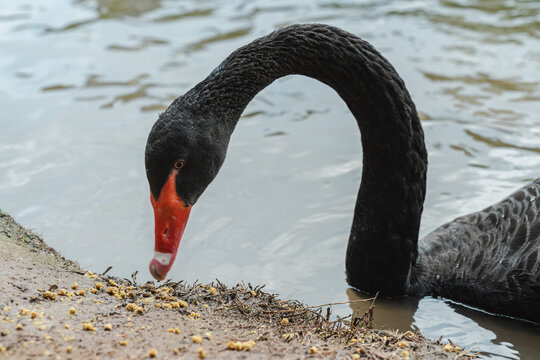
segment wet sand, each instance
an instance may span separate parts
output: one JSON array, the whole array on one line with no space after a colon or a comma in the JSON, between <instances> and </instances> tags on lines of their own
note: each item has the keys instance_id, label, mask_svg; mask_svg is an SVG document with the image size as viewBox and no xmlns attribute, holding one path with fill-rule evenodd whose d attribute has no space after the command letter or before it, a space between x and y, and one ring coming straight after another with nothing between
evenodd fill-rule
<instances>
[{"instance_id":1,"label":"wet sand","mask_svg":"<svg viewBox=\"0 0 540 360\"><path fill-rule=\"evenodd\" d=\"M251 359L273 358L400 359L451 359L472 357L471 352L464 351L456 345L430 341L412 332L403 333L370 329L369 315L376 316L376 307L365 318L337 320L330 316L326 307L310 307L294 301L283 301L257 287L245 283L229 288L218 282L208 284L173 282L137 284L136 275L131 279L121 279L82 270L76 263L64 258L44 243L40 236L20 226L7 214L0 211L0 358L73 359L109 358L114 359L168 358Z\"/></svg>"}]
</instances>

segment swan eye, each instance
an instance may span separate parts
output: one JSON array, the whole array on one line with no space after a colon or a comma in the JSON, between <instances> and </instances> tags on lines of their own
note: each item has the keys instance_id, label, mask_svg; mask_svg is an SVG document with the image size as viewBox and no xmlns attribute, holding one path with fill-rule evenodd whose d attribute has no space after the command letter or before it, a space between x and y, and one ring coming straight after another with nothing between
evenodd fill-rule
<instances>
[{"instance_id":1,"label":"swan eye","mask_svg":"<svg viewBox=\"0 0 540 360\"><path fill-rule=\"evenodd\" d=\"M174 166L176 169L180 169L184 167L185 165L185 164L184 160L177 160L174 165Z\"/></svg>"}]
</instances>

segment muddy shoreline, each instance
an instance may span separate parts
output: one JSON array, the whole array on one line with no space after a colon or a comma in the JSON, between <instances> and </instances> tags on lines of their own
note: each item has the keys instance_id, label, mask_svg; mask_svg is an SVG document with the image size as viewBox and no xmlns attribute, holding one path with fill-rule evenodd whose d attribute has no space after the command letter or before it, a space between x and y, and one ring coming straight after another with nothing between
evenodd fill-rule
<instances>
[{"instance_id":1,"label":"muddy shoreline","mask_svg":"<svg viewBox=\"0 0 540 360\"><path fill-rule=\"evenodd\" d=\"M374 312L361 318L338 321L328 316L328 308L307 306L295 301L284 301L251 284L240 284L230 288L218 282L208 284L173 282L140 284L135 279L122 279L84 271L73 261L63 258L58 252L47 245L40 236L16 223L11 217L0 209L0 358L73 359L85 358L138 359L144 358L169 359L179 358L192 359L334 358L339 359L442 359L471 358L474 354L453 344L430 341L412 332L403 333L371 329L369 325L370 315L376 316L376 302Z\"/></svg>"}]
</instances>

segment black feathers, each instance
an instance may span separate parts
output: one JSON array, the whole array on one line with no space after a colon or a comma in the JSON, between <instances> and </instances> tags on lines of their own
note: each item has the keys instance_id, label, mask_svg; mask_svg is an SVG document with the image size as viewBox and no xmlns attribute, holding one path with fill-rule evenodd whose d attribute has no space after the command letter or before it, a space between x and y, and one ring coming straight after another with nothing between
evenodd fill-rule
<instances>
[{"instance_id":1,"label":"black feathers","mask_svg":"<svg viewBox=\"0 0 540 360\"><path fill-rule=\"evenodd\" d=\"M364 154L362 180L358 194L346 258L347 277L350 284L362 291L391 296L414 295L439 295L498 313L540 321L539 281L540 277L538 255L540 227L539 210L540 179L499 203L477 213L461 217L443 226L418 242L418 234L425 193L427 159L422 128L413 102L403 82L390 63L369 44L354 35L334 27L316 24L286 26L237 50L228 57L204 80L174 102L160 118L150 133L146 151L146 167L152 193L157 196L175 161L182 157L186 165L177 173L177 191L183 200L193 204L217 174L224 160L230 136L242 112L255 95L279 77L296 74L312 77L332 87L344 100L356 119L360 129Z\"/></svg>"}]
</instances>

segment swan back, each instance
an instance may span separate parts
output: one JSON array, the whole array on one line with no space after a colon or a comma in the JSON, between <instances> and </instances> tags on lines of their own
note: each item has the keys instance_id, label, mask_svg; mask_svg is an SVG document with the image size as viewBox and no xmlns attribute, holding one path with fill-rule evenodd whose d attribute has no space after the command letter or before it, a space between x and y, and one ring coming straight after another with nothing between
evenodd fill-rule
<instances>
[{"instance_id":1,"label":"swan back","mask_svg":"<svg viewBox=\"0 0 540 360\"><path fill-rule=\"evenodd\" d=\"M411 289L425 288L433 295L441 296L483 308L492 312L527 318L534 321L540 321L540 260L538 255L540 244L540 178L515 192L501 201L478 212L462 216L432 232L419 241L419 253L414 272L416 283Z\"/></svg>"}]
</instances>

